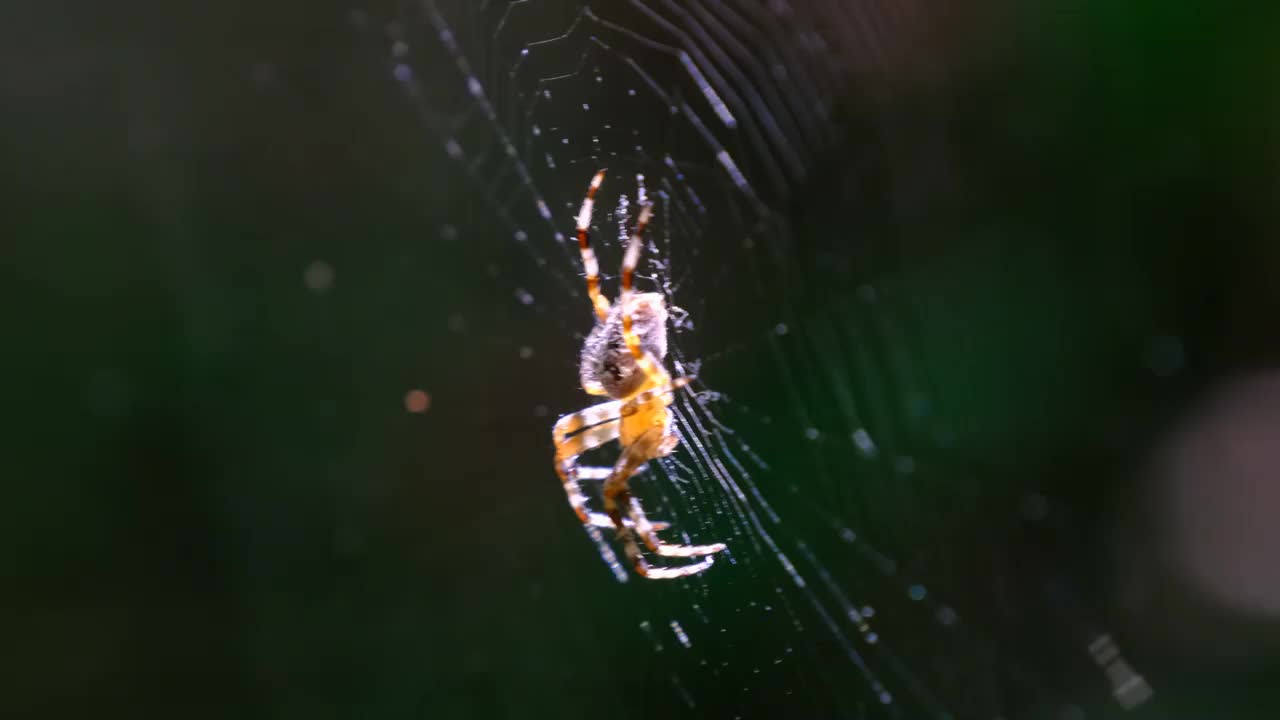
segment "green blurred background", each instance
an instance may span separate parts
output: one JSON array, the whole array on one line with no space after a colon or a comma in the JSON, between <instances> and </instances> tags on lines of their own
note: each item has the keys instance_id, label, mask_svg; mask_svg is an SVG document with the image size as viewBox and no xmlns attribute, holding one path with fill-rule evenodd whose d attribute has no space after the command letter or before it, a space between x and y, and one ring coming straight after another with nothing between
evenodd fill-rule
<instances>
[{"instance_id":1,"label":"green blurred background","mask_svg":"<svg viewBox=\"0 0 1280 720\"><path fill-rule=\"evenodd\" d=\"M819 646L792 670L751 680L762 700L732 694L735 675L694 685L691 711L667 682L668 656L650 650L636 618L687 602L672 590L612 581L567 511L549 462L549 423L585 402L573 384L573 336L582 308L513 246L484 189L471 186L396 92L384 63L340 7L229 4L197 10L10 9L3 142L9 201L4 224L9 416L4 534L6 671L15 718L113 712L211 717L639 717L643 715L881 717L854 675L827 664L839 650ZM786 265L792 281L739 299L736 328L701 326L691 342L704 354L741 347L703 379L782 427L738 426L773 469L762 481L798 536L825 533L789 486L841 512L861 534L930 582L967 619L973 635L947 636L907 614L884 620L902 661L939 685L956 717L1276 717L1278 660L1275 615L1230 607L1187 584L1161 550L1163 514L1144 484L1160 447L1222 382L1272 367L1277 350L1280 61L1275 10L1197 3L1091 3L959 11L916 6L880 64L861 66L835 100L840 136L807 187L777 204L793 233ZM838 427L842 413L832 382L852 384L879 436L911 452L922 471L907 483L848 446L810 450L777 367L777 352L817 357L799 385L815 427ZM1156 690L1153 701L1125 714L1086 649L1093 631L1109 632ZM849 583L867 568L836 540L813 546ZM855 489L806 486L815 458L859 479ZM690 285L708 307L737 286L705 273ZM725 616L731 651L753 657L751 626ZM883 580L857 587L890 609L908 604ZM786 340L765 340L781 304L795 323ZM406 413L402 398L411 387L431 393L427 413ZM740 579L710 612L730 615L734 592L760 592ZM584 178L568 172L556 201L574 201ZM984 690L944 677L967 671L984 677ZM517 286L539 300L527 313L511 300ZM1267 487L1222 485L1264 503ZM924 396L928 422L904 411ZM823 676L796 696L779 690Z\"/></svg>"}]
</instances>

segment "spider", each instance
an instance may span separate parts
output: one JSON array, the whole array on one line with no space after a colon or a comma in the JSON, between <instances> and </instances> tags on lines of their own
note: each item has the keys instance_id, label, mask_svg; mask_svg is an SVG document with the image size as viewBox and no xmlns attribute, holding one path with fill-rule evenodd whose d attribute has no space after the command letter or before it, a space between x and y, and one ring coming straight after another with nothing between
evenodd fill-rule
<instances>
[{"instance_id":1,"label":"spider","mask_svg":"<svg viewBox=\"0 0 1280 720\"><path fill-rule=\"evenodd\" d=\"M661 293L633 293L632 284L642 247L642 234L652 215L652 203L643 203L621 265L621 289L617 302L613 305L600 291L599 267L588 234L596 192L606 176L603 168L593 176L577 219L577 237L585 271L588 294L596 321L581 350L579 373L582 388L590 395L611 397L609 401L560 418L553 428L557 470L574 511L584 524L613 528L637 574L652 579L671 579L697 574L712 566L712 555L727 548L723 543L707 545L675 545L662 542L656 533L670 525L648 520L638 500L630 494L628 481L645 461L670 455L679 442L669 407L674 392L691 382L687 376L673 380L661 363L667 352L666 325L668 310ZM623 449L613 468L579 468L576 460L581 454L616 439ZM603 514L588 510L579 479L603 479ZM651 552L664 557L702 558L696 562L679 566L655 567L648 564L636 539L637 533Z\"/></svg>"}]
</instances>

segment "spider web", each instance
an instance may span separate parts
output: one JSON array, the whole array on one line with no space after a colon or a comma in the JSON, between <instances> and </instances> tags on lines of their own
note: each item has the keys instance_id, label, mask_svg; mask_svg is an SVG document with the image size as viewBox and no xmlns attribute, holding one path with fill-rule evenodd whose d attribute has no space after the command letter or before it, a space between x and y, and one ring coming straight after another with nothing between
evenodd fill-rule
<instances>
[{"instance_id":1,"label":"spider web","mask_svg":"<svg viewBox=\"0 0 1280 720\"><path fill-rule=\"evenodd\" d=\"M620 623L647 656L605 656L612 672L634 675L623 698L608 690L578 688L582 713L639 716L654 712L703 717L1017 717L1032 707L1075 708L1071 691L1052 688L958 609L966 559L947 552L947 517L983 502L945 460L958 441L915 329L938 306L922 307L889 280L864 278L855 261L875 254L858 235L852 208L816 208L803 193L829 178L823 155L842 144L834 116L837 93L880 43L875 16L818 3L806 13L778 2L459 2L426 0L360 8L349 19L377 62L388 93L398 93L431 152L473 192L476 204L446 214L441 242L467 237L486 260L461 271L484 279L527 328L496 339L513 364L550 390L511 432L547 434L556 416L582 409L593 399L574 391L576 351L592 322L571 227L591 173L608 166L592 229L608 295L615 295L621 249L639 200L652 199L656 209L639 275L639 290L661 290L675 308L668 366L698 379L673 402L681 443L674 456L648 464L632 485L672 541L730 545L708 572L669 584L637 581L621 566L609 531L585 530L601 560L549 557L544 561L569 565L590 598L581 620L607 649L609 629ZM574 524L550 466L549 446L537 502L559 507L545 518L557 527ZM470 237L477 214L503 228L497 236ZM843 237L811 241L815 227L849 227ZM609 465L615 443L584 458L587 465ZM857 28L855 48L822 28ZM964 607L982 608L982 598L966 597ZM815 267L828 286L814 288Z\"/></svg>"}]
</instances>

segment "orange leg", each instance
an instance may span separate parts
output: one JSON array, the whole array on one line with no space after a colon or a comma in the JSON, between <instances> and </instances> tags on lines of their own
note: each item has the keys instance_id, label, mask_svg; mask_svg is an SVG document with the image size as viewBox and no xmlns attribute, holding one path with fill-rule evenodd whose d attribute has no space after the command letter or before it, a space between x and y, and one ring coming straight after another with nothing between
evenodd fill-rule
<instances>
[{"instance_id":1,"label":"orange leg","mask_svg":"<svg viewBox=\"0 0 1280 720\"><path fill-rule=\"evenodd\" d=\"M610 307L609 301L600 292L600 279L598 262L590 243L589 229L594 205L594 195L604 180L605 168L596 173L590 184L577 219L577 237L585 271L588 294L598 319L601 323L607 319Z\"/></svg>"},{"instance_id":2,"label":"orange leg","mask_svg":"<svg viewBox=\"0 0 1280 720\"><path fill-rule=\"evenodd\" d=\"M669 384L670 377L659 361L642 348L639 337L634 330L629 301L633 293L633 283L635 270L638 264L643 244L642 238L644 231L652 217L652 204L646 203L642 207L624 257L621 272L621 287L619 299L622 309L623 338L638 367L648 378L651 384L662 388Z\"/></svg>"},{"instance_id":3,"label":"orange leg","mask_svg":"<svg viewBox=\"0 0 1280 720\"><path fill-rule=\"evenodd\" d=\"M725 549L725 545L720 543L703 546L670 545L662 542L655 534L655 527L646 517L638 500L631 496L628 481L640 464L658 455L662 439L658 430L646 434L625 449L607 480L603 489L605 511L612 520L627 557L638 574L653 579L670 579L697 574L709 568L714 561L710 556ZM652 567L646 562L635 536L638 532L650 550L661 556L672 557L703 557L699 562L677 567ZM624 521L621 508L625 505L630 523Z\"/></svg>"},{"instance_id":4,"label":"orange leg","mask_svg":"<svg viewBox=\"0 0 1280 720\"><path fill-rule=\"evenodd\" d=\"M561 479L572 509L583 523L591 523L586 504L586 499L578 482L577 458L587 451L617 438L619 433L619 415L622 403L617 401L600 404L579 412L561 417L553 428L553 442L556 449L556 470Z\"/></svg>"}]
</instances>

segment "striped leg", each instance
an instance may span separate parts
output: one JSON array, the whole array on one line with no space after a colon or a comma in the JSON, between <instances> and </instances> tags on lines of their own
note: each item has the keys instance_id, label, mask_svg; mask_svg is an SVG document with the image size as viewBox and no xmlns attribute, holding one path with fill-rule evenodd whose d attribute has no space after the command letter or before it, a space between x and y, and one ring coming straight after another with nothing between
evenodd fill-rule
<instances>
[{"instance_id":1,"label":"striped leg","mask_svg":"<svg viewBox=\"0 0 1280 720\"><path fill-rule=\"evenodd\" d=\"M723 543L716 543L709 545L677 545L664 543L656 534L657 531L669 527L668 523L652 523L645 514L638 499L628 493L630 504L629 511L630 517L623 520L629 520L648 548L656 554L666 557L699 557L711 555L724 550L727 546Z\"/></svg>"},{"instance_id":2,"label":"striped leg","mask_svg":"<svg viewBox=\"0 0 1280 720\"><path fill-rule=\"evenodd\" d=\"M622 308L623 337L638 367L655 386L664 387L670 383L670 377L659 361L641 347L639 336L634 331L629 302L633 293L634 272L638 264L643 244L642 235L652 216L652 203L645 203L642 207L624 257L621 272L621 287L619 302Z\"/></svg>"},{"instance_id":3,"label":"striped leg","mask_svg":"<svg viewBox=\"0 0 1280 720\"><path fill-rule=\"evenodd\" d=\"M638 502L629 492L628 481L640 465L649 458L656 456L662 438L657 430L646 434L625 449L605 483L603 492L605 511L612 520L627 557L639 575L652 579L670 579L697 574L709 568L715 561L709 556L726 548L723 544L704 546L667 545L657 538L653 524L649 522ZM688 565L671 567L651 567L645 559L635 537L636 533L640 534L652 551L661 556L674 557L703 557L700 561ZM626 505L630 523L623 521L621 504Z\"/></svg>"},{"instance_id":4,"label":"striped leg","mask_svg":"<svg viewBox=\"0 0 1280 720\"><path fill-rule=\"evenodd\" d=\"M571 506L583 523L590 523L591 519L586 506L586 499L578 482L577 458L589 450L617 438L620 430L619 417L622 403L617 400L599 404L582 411L561 417L553 428L553 441L556 451L556 470L562 481Z\"/></svg>"},{"instance_id":5,"label":"striped leg","mask_svg":"<svg viewBox=\"0 0 1280 720\"><path fill-rule=\"evenodd\" d=\"M618 438L620 427L615 418L578 432L571 437L565 437L575 425L581 424L584 413L578 413L564 417L557 424L557 468L560 473L571 505L583 523L601 528L616 529L615 523L607 514L590 511L586 505L586 497L581 488L580 481L606 480L612 473L612 467L577 466L577 458L583 453ZM669 528L671 524L661 521L653 522L644 518L647 525L641 536L646 538L653 532ZM632 520L624 517L624 524L633 525Z\"/></svg>"},{"instance_id":6,"label":"striped leg","mask_svg":"<svg viewBox=\"0 0 1280 720\"><path fill-rule=\"evenodd\" d=\"M585 271L588 294L599 322L605 322L608 316L610 304L600 291L599 265L590 243L589 231L594 205L594 195L603 182L606 170L602 169L596 173L591 182L577 218L577 237Z\"/></svg>"},{"instance_id":7,"label":"striped leg","mask_svg":"<svg viewBox=\"0 0 1280 720\"><path fill-rule=\"evenodd\" d=\"M578 468L577 462L578 457L588 451L618 438L620 433L619 420L623 403L619 401L610 401L561 417L553 427L553 443L556 450L556 470L563 483L571 505L582 522L599 525L596 518L586 508L586 499L580 488L579 480L605 480L612 470L605 468ZM667 386L646 391L637 397L637 402L647 402L656 394L670 393L688 384L690 378L682 377ZM664 523L653 523L655 529L662 529L668 526ZM611 520L605 526L614 527Z\"/></svg>"}]
</instances>

